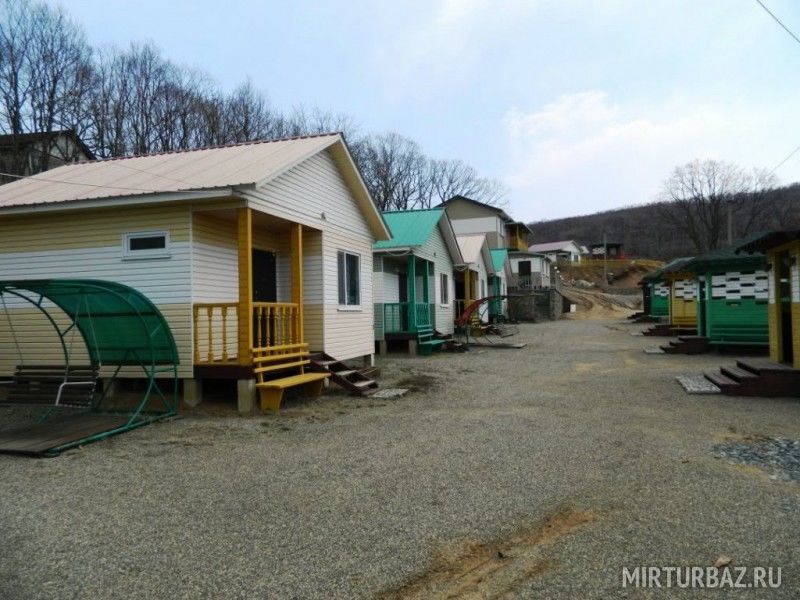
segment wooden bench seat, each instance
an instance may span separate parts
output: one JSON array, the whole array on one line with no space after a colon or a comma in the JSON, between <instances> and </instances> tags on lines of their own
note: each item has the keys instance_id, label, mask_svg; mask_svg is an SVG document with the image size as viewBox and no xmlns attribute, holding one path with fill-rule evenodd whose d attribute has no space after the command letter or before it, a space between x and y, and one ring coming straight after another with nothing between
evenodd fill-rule
<instances>
[{"instance_id":1,"label":"wooden bench seat","mask_svg":"<svg viewBox=\"0 0 800 600\"><path fill-rule=\"evenodd\" d=\"M6 395L0 402L5 405L19 405L42 406L51 405L75 408L88 408L92 405L99 375L98 366L74 366L66 367L62 365L18 365L12 379L0 382L7 391Z\"/></svg>"},{"instance_id":2,"label":"wooden bench seat","mask_svg":"<svg viewBox=\"0 0 800 600\"><path fill-rule=\"evenodd\" d=\"M330 377L330 373L317 372L305 372L305 366L310 363L310 355L307 344L303 343L269 348L261 348L253 349L253 370L256 377L256 387L259 392L261 410L266 411L279 410L284 391L289 388L303 386L305 395L309 397L318 397L321 393L324 380Z\"/></svg>"},{"instance_id":3,"label":"wooden bench seat","mask_svg":"<svg viewBox=\"0 0 800 600\"><path fill-rule=\"evenodd\" d=\"M444 340L434 338L434 333L433 328L429 325L418 326L417 333L418 351L421 356L429 356L432 354L433 350L444 344Z\"/></svg>"}]
</instances>

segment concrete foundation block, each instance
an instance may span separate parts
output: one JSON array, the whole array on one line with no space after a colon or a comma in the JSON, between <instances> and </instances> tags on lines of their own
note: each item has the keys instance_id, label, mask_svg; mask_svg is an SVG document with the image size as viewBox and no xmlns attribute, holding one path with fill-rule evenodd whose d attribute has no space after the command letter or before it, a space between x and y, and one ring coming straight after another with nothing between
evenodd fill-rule
<instances>
[{"instance_id":1,"label":"concrete foundation block","mask_svg":"<svg viewBox=\"0 0 800 600\"><path fill-rule=\"evenodd\" d=\"M194 407L199 405L202 401L202 381L197 379L183 379L183 401L187 406Z\"/></svg>"},{"instance_id":2,"label":"concrete foundation block","mask_svg":"<svg viewBox=\"0 0 800 600\"><path fill-rule=\"evenodd\" d=\"M254 379L241 379L237 381L237 408L240 414L252 414L253 410L256 405L256 392L257 390Z\"/></svg>"}]
</instances>

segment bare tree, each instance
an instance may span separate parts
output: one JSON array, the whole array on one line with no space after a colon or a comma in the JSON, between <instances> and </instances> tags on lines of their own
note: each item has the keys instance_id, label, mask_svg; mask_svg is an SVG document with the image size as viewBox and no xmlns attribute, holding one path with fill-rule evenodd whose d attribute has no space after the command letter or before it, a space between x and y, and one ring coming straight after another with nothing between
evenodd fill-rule
<instances>
[{"instance_id":1,"label":"bare tree","mask_svg":"<svg viewBox=\"0 0 800 600\"><path fill-rule=\"evenodd\" d=\"M91 50L81 30L61 9L36 0L0 0L0 131L21 134L27 132L50 132L57 128L75 129L99 157L113 157L337 131L344 133L350 149L378 206L383 209L425 208L460 194L498 205L507 192L500 182L480 177L475 169L459 160L431 160L415 141L396 133L362 136L352 116L300 105L287 112L272 109L265 94L248 80L229 93L223 92L203 73L181 67L164 57L155 45L133 43L126 49Z\"/></svg>"},{"instance_id":2,"label":"bare tree","mask_svg":"<svg viewBox=\"0 0 800 600\"><path fill-rule=\"evenodd\" d=\"M61 8L23 0L1 0L0 5L0 130L18 136L27 133L51 134L56 131L71 129L81 134L86 122L86 98L91 82L91 50L80 27L71 20ZM57 140L54 136L44 135L40 138L35 168L39 170L47 170ZM68 147L60 147L61 158L69 160ZM18 161L26 158L21 151L15 154ZM21 172L21 163L15 172Z\"/></svg>"},{"instance_id":3,"label":"bare tree","mask_svg":"<svg viewBox=\"0 0 800 600\"><path fill-rule=\"evenodd\" d=\"M382 210L404 210L421 206L429 202L430 196L429 192L430 178L426 176L427 159L416 142L397 133L389 133L371 136L364 140L360 158L362 174L378 207Z\"/></svg>"},{"instance_id":4,"label":"bare tree","mask_svg":"<svg viewBox=\"0 0 800 600\"><path fill-rule=\"evenodd\" d=\"M460 160L448 160L432 159L429 166L433 198L434 202L443 202L456 195L460 195L479 200L491 205L501 205L508 192L507 187L498 181L480 177L474 168Z\"/></svg>"},{"instance_id":5,"label":"bare tree","mask_svg":"<svg viewBox=\"0 0 800 600\"><path fill-rule=\"evenodd\" d=\"M660 215L674 227L685 233L691 240L697 252L702 253L718 248L725 241L729 214L737 225L734 235L745 235L758 223L765 209L764 192L775 185L775 179L759 171L748 172L735 164L711 160L695 160L682 166L676 167L671 176L663 185Z\"/></svg>"}]
</instances>

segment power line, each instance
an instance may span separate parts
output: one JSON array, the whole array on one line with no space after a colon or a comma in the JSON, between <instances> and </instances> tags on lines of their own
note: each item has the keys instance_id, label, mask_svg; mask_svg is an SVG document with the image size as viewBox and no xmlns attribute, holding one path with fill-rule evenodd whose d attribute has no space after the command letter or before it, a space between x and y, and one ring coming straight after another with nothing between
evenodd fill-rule
<instances>
[{"instance_id":1,"label":"power line","mask_svg":"<svg viewBox=\"0 0 800 600\"><path fill-rule=\"evenodd\" d=\"M800 38L793 32L773 13L767 7L761 0L755 0L784 30L800 45Z\"/></svg>"},{"instance_id":2,"label":"power line","mask_svg":"<svg viewBox=\"0 0 800 600\"><path fill-rule=\"evenodd\" d=\"M768 176L773 174L776 170L782 166L790 159L800 150L800 146L798 146L791 152L772 169L768 174Z\"/></svg>"}]
</instances>

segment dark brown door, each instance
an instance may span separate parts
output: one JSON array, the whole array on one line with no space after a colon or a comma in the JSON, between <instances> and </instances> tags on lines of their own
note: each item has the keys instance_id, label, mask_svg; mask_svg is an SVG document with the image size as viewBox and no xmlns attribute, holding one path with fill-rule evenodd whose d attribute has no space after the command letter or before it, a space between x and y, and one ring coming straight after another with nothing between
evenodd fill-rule
<instances>
[{"instance_id":1,"label":"dark brown door","mask_svg":"<svg viewBox=\"0 0 800 600\"><path fill-rule=\"evenodd\" d=\"M793 364L793 356L794 352L792 330L791 295L792 284L791 277L791 258L789 252L783 252L778 254L777 261L778 296L777 300L780 304L780 314L779 325L782 348L782 355L781 360L785 363Z\"/></svg>"},{"instance_id":2,"label":"dark brown door","mask_svg":"<svg viewBox=\"0 0 800 600\"><path fill-rule=\"evenodd\" d=\"M277 294L276 256L274 252L253 249L252 254L253 302L277 302Z\"/></svg>"}]
</instances>

